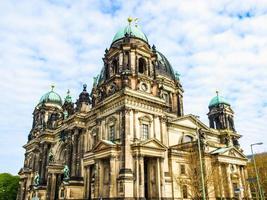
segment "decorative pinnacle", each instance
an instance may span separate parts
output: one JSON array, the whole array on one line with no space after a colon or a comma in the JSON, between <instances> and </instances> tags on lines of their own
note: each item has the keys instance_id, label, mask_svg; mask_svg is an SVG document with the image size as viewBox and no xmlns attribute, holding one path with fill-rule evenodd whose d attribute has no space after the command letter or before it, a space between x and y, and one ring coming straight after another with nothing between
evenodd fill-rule
<instances>
[{"instance_id":1,"label":"decorative pinnacle","mask_svg":"<svg viewBox=\"0 0 267 200\"><path fill-rule=\"evenodd\" d=\"M86 91L87 85L85 84L83 84L83 91Z\"/></svg>"},{"instance_id":2,"label":"decorative pinnacle","mask_svg":"<svg viewBox=\"0 0 267 200\"><path fill-rule=\"evenodd\" d=\"M68 97L70 94L70 90L68 88L67 93Z\"/></svg>"},{"instance_id":3,"label":"decorative pinnacle","mask_svg":"<svg viewBox=\"0 0 267 200\"><path fill-rule=\"evenodd\" d=\"M216 90L216 95L219 96L219 92L220 91Z\"/></svg>"},{"instance_id":4,"label":"decorative pinnacle","mask_svg":"<svg viewBox=\"0 0 267 200\"><path fill-rule=\"evenodd\" d=\"M53 91L55 87L55 85L53 83L51 86L51 91Z\"/></svg>"}]
</instances>

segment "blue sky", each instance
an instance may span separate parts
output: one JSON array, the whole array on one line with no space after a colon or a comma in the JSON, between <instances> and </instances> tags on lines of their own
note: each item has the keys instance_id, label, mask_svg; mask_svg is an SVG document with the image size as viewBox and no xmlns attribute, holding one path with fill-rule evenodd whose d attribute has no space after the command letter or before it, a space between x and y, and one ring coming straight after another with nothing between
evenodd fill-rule
<instances>
[{"instance_id":1,"label":"blue sky","mask_svg":"<svg viewBox=\"0 0 267 200\"><path fill-rule=\"evenodd\" d=\"M102 59L105 49L109 47L116 30L127 24L127 16L139 17L139 25L146 34L151 45L154 44L170 61L174 69L181 74L181 80L185 91L184 96L184 102L185 112L199 115L203 121L207 124L208 103L217 90L229 100L235 112L235 120L237 131L244 136L240 141L245 153L249 153L249 144L262 141L266 144L254 148L256 152L267 151L267 133L266 129L267 111L267 1L247 0L222 0L210 1L206 0L156 1L96 1L49 0L45 1L31 0L1 0L0 5L0 116L0 172L8 172L16 174L23 164L24 150L21 146L26 143L32 122L32 113L41 96L50 89L51 83L56 85L55 90L64 98L67 89L71 89L71 94L76 100L84 82L90 87L93 81L92 77L98 74L103 66Z\"/></svg>"}]
</instances>

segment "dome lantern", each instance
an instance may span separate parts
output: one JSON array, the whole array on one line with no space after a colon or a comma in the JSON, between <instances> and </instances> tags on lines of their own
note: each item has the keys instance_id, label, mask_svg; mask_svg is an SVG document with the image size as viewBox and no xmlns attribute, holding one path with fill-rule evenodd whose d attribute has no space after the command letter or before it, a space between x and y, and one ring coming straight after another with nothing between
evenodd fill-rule
<instances>
[{"instance_id":1,"label":"dome lantern","mask_svg":"<svg viewBox=\"0 0 267 200\"><path fill-rule=\"evenodd\" d=\"M134 18L129 17L128 20L128 25L119 29L113 38L112 43L112 44L117 41L126 37L131 37L140 39L147 43L148 43L148 40L146 36L142 31L137 25L138 24L132 25L133 20L134 21L137 22L138 18L132 19Z\"/></svg>"}]
</instances>

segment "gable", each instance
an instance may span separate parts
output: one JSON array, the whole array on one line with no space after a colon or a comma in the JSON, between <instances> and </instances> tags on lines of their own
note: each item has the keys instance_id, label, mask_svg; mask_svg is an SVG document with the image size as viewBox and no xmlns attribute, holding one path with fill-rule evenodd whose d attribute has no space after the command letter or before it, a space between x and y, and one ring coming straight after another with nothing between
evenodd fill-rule
<instances>
[{"instance_id":1,"label":"gable","mask_svg":"<svg viewBox=\"0 0 267 200\"><path fill-rule=\"evenodd\" d=\"M152 138L150 139L145 141L140 144L140 146L144 147L153 148L165 150L168 148L158 140L156 138Z\"/></svg>"},{"instance_id":2,"label":"gable","mask_svg":"<svg viewBox=\"0 0 267 200\"><path fill-rule=\"evenodd\" d=\"M232 146L230 147L225 147L219 148L211 152L211 154L215 154L223 156L238 158L243 159L247 159L245 155L240 151L234 147Z\"/></svg>"},{"instance_id":3,"label":"gable","mask_svg":"<svg viewBox=\"0 0 267 200\"><path fill-rule=\"evenodd\" d=\"M171 122L170 122L171 124L185 127L193 129L196 129L196 127L200 128L204 130L209 130L209 127L207 126L202 122L194 116L190 114L191 115L186 115L178 118L174 120Z\"/></svg>"},{"instance_id":4,"label":"gable","mask_svg":"<svg viewBox=\"0 0 267 200\"><path fill-rule=\"evenodd\" d=\"M94 152L102 150L111 148L116 147L116 144L110 141L106 140L100 140L93 149L93 153Z\"/></svg>"}]
</instances>

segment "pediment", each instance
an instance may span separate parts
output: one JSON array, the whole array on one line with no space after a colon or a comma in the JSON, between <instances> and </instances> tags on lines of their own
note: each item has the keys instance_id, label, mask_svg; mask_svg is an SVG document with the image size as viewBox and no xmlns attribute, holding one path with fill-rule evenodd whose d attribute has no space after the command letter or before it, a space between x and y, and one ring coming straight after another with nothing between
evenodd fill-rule
<instances>
[{"instance_id":1,"label":"pediment","mask_svg":"<svg viewBox=\"0 0 267 200\"><path fill-rule=\"evenodd\" d=\"M94 152L107 149L116 147L116 144L111 141L105 140L100 140L95 146L92 151Z\"/></svg>"},{"instance_id":2,"label":"pediment","mask_svg":"<svg viewBox=\"0 0 267 200\"><path fill-rule=\"evenodd\" d=\"M160 149L165 151L167 148L164 144L162 144L159 140L155 138L150 138L152 139L149 139L141 143L140 142L140 146L150 148Z\"/></svg>"},{"instance_id":3,"label":"pediment","mask_svg":"<svg viewBox=\"0 0 267 200\"><path fill-rule=\"evenodd\" d=\"M211 154L218 154L216 155L231 157L243 159L247 159L245 155L239 150L237 149L233 146L229 147L225 147L219 148L211 152Z\"/></svg>"},{"instance_id":4,"label":"pediment","mask_svg":"<svg viewBox=\"0 0 267 200\"><path fill-rule=\"evenodd\" d=\"M169 123L176 125L190 128L195 129L198 125L198 128L200 128L204 130L209 130L209 127L207 126L197 118L193 115L189 114L190 115L187 115L180 117L176 119Z\"/></svg>"}]
</instances>

